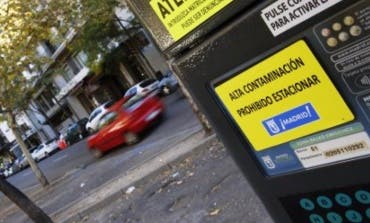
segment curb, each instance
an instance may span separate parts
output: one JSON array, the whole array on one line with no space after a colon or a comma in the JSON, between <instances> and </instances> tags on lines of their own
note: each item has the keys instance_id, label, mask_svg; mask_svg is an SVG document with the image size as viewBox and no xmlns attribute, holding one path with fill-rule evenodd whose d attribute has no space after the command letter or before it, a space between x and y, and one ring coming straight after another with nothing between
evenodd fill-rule
<instances>
[{"instance_id":1,"label":"curb","mask_svg":"<svg viewBox=\"0 0 370 223\"><path fill-rule=\"evenodd\" d=\"M167 150L143 164L104 184L95 190L91 191L86 197L85 199L75 202L66 207L64 207L62 211L57 211L51 214L51 216L55 222L63 222L65 223L82 221L84 216L88 215L89 213L93 212L119 198L125 194L125 189L144 178L156 173L162 170L172 163L184 158L194 151L195 152L200 149L210 145L216 140L215 134L208 136L204 136L204 132L200 131L191 135L168 150Z\"/></svg>"}]
</instances>

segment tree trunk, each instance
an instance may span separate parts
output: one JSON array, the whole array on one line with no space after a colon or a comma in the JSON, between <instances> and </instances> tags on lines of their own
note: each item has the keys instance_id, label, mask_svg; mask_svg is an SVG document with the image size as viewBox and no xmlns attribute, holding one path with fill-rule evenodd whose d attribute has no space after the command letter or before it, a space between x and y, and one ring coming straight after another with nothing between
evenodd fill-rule
<instances>
[{"instance_id":1,"label":"tree trunk","mask_svg":"<svg viewBox=\"0 0 370 223\"><path fill-rule=\"evenodd\" d=\"M42 209L41 209L32 202L28 197L15 187L9 183L4 178L0 177L0 191L1 191L13 202L21 209L35 222L51 223L53 222L49 216L44 213Z\"/></svg>"},{"instance_id":2,"label":"tree trunk","mask_svg":"<svg viewBox=\"0 0 370 223\"><path fill-rule=\"evenodd\" d=\"M33 159L28 149L27 150L27 146L24 142L17 128L14 115L10 112L8 112L7 115L7 120L11 130L14 135L16 139L16 141L19 145L24 155L36 177L43 187L45 187L50 184L49 183L47 179L43 173L41 171L38 166Z\"/></svg>"}]
</instances>

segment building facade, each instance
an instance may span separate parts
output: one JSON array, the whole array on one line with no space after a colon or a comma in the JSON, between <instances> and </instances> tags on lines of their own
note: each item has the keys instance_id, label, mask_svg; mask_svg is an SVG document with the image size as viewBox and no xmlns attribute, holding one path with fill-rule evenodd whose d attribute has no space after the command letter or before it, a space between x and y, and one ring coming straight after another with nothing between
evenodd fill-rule
<instances>
[{"instance_id":1,"label":"building facade","mask_svg":"<svg viewBox=\"0 0 370 223\"><path fill-rule=\"evenodd\" d=\"M114 42L111 52L107 55L110 59L104 60L101 71L94 72L87 67L87 55L84 51L72 52L67 47L76 34L72 29L66 35L65 41L57 44L52 44L48 41L41 42L37 49L38 55L50 57L53 62L44 66L41 80L38 91L33 95L33 99L26 110L17 116L17 123L24 139L30 148L50 139L57 138L61 131L78 120L88 117L91 111L101 104L109 100L118 100L129 87L146 78L158 78L168 70L165 59L150 41L142 28L129 33L124 34L120 40ZM129 21L134 18L133 14L127 10L118 10L117 16L127 22L118 25L119 29L129 30ZM15 139L6 123L0 123L0 134L11 144ZM13 149L15 156L20 155Z\"/></svg>"}]
</instances>

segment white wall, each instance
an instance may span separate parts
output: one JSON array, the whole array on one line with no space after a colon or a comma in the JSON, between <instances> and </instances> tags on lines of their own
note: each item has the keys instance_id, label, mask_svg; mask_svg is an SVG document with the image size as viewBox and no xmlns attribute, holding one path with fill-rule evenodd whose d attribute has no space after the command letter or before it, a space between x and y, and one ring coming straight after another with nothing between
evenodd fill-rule
<instances>
[{"instance_id":1,"label":"white wall","mask_svg":"<svg viewBox=\"0 0 370 223\"><path fill-rule=\"evenodd\" d=\"M74 111L71 111L77 115L79 119L86 117L90 116L89 115L77 98L77 97L71 95L67 97L67 101L70 106L70 108Z\"/></svg>"}]
</instances>

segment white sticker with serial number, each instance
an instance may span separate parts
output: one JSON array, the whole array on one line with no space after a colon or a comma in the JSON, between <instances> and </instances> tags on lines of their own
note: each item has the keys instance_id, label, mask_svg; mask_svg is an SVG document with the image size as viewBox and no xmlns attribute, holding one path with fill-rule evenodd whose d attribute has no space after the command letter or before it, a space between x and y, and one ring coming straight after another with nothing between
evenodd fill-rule
<instances>
[{"instance_id":1,"label":"white sticker with serial number","mask_svg":"<svg viewBox=\"0 0 370 223\"><path fill-rule=\"evenodd\" d=\"M370 140L366 132L360 132L358 133L339 138L305 147L294 149L295 153L302 164L306 168L308 168L331 163L339 161L345 160L370 154Z\"/></svg>"}]
</instances>

